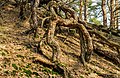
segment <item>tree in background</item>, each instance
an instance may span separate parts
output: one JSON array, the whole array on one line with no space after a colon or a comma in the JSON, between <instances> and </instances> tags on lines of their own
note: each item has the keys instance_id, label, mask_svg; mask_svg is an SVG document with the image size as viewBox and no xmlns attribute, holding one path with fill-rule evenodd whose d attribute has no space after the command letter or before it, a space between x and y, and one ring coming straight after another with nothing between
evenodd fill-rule
<instances>
[{"instance_id":1,"label":"tree in background","mask_svg":"<svg viewBox=\"0 0 120 78\"><path fill-rule=\"evenodd\" d=\"M88 7L88 18L87 18L89 22L99 25L101 25L101 22L103 21L100 20L102 16L101 11L102 13L101 8L101 2L102 1L94 2L91 0L89 0Z\"/></svg>"},{"instance_id":2,"label":"tree in background","mask_svg":"<svg viewBox=\"0 0 120 78\"><path fill-rule=\"evenodd\" d=\"M119 24L119 10L116 9L120 7L119 4L119 0L115 0L115 12L114 10L115 14L115 28L118 28Z\"/></svg>"},{"instance_id":3,"label":"tree in background","mask_svg":"<svg viewBox=\"0 0 120 78\"><path fill-rule=\"evenodd\" d=\"M110 0L110 28L114 28L113 29L115 28L115 24L114 13L114 6L115 8L114 4L114 0Z\"/></svg>"},{"instance_id":4,"label":"tree in background","mask_svg":"<svg viewBox=\"0 0 120 78\"><path fill-rule=\"evenodd\" d=\"M88 4L88 0L84 0L84 20L87 21L87 13L88 15L87 10L88 12L87 8Z\"/></svg>"},{"instance_id":5,"label":"tree in background","mask_svg":"<svg viewBox=\"0 0 120 78\"><path fill-rule=\"evenodd\" d=\"M102 8L103 20L103 25L106 26L107 26L107 19L106 6L106 0L102 0Z\"/></svg>"}]
</instances>

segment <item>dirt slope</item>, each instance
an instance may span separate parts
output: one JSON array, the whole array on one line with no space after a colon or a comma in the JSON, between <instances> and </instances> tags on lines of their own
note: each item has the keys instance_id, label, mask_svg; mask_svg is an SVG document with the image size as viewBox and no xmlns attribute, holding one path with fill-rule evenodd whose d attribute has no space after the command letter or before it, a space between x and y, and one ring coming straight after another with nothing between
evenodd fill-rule
<instances>
[{"instance_id":1,"label":"dirt slope","mask_svg":"<svg viewBox=\"0 0 120 78\"><path fill-rule=\"evenodd\" d=\"M39 54L35 52L35 47L30 45L33 43L32 35L26 35L28 36L21 34L21 33L29 29L29 23L25 22L20 22L20 19L18 19L18 8L13 8L15 7L9 5L1 8L0 7L1 10L0 15L1 13L0 22L0 78L24 78L28 77L33 78L62 78L62 75L54 71L53 70L38 63L34 63L33 61L37 59L42 59L47 62L50 62L50 60L47 60L51 58L52 52L50 47L44 43L42 47L43 55ZM60 59L61 65L65 66L67 69L68 74L69 72L69 78L120 78L120 68L119 68L110 62L104 59L104 57L101 57L94 53L93 52L92 58L89 64L87 64L87 67L85 67L81 64L79 60L80 50L79 42L78 38L69 35L57 34L56 39L59 43L62 51L60 55L61 58ZM39 29L42 37L42 29ZM47 58L44 57L47 56Z\"/></svg>"}]
</instances>

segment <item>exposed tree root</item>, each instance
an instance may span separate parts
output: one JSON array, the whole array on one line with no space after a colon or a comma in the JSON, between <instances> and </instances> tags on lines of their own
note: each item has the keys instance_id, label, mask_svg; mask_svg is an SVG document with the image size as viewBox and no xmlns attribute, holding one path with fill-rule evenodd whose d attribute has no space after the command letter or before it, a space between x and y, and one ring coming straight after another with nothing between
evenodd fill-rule
<instances>
[{"instance_id":1,"label":"exposed tree root","mask_svg":"<svg viewBox=\"0 0 120 78\"><path fill-rule=\"evenodd\" d=\"M93 35L94 33L94 37L92 38L94 47L94 52L96 52L96 53L101 55L101 53L103 57L104 56L106 58L108 58L106 59L112 62L118 66L120 67L120 56L119 58L120 52L119 54L120 47L119 43L109 40L108 38L104 36L104 34L108 34L109 36L109 33L101 31L98 29L100 27L97 28L93 26L90 26L92 27L87 30L91 33L89 34L92 34ZM111 35L113 35L112 33Z\"/></svg>"},{"instance_id":2,"label":"exposed tree root","mask_svg":"<svg viewBox=\"0 0 120 78\"><path fill-rule=\"evenodd\" d=\"M115 47L120 48L120 45L117 43L109 40L103 35L102 34L100 31L95 31L91 30L93 31L88 31L92 33L92 34L96 34L95 35L100 37L98 38L100 38L104 41L108 43L108 45L114 46Z\"/></svg>"},{"instance_id":3,"label":"exposed tree root","mask_svg":"<svg viewBox=\"0 0 120 78\"><path fill-rule=\"evenodd\" d=\"M94 42L94 50L96 53L101 55L107 58L107 60L109 60L115 64L120 67L120 59L117 52L114 51L109 48L103 46L102 47L100 43L96 42Z\"/></svg>"},{"instance_id":4,"label":"exposed tree root","mask_svg":"<svg viewBox=\"0 0 120 78\"><path fill-rule=\"evenodd\" d=\"M40 58L38 58L36 59L32 62L37 63L38 63L44 66L45 67L51 68L53 71L57 72L65 78L69 77L67 75L67 69L63 66L59 65L59 63L53 63L47 60Z\"/></svg>"}]
</instances>

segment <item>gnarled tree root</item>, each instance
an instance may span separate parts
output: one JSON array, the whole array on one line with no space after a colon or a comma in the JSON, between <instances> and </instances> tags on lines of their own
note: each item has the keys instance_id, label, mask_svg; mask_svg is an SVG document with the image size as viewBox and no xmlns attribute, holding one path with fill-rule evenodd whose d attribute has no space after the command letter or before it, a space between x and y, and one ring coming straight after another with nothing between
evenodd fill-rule
<instances>
[{"instance_id":1,"label":"gnarled tree root","mask_svg":"<svg viewBox=\"0 0 120 78\"><path fill-rule=\"evenodd\" d=\"M65 78L69 77L67 76L68 74L67 75L67 71L66 67L62 66L57 63L53 63L48 60L46 61L47 60L40 58L35 59L33 62L36 63L38 63L44 66L45 67L47 67L58 73Z\"/></svg>"}]
</instances>

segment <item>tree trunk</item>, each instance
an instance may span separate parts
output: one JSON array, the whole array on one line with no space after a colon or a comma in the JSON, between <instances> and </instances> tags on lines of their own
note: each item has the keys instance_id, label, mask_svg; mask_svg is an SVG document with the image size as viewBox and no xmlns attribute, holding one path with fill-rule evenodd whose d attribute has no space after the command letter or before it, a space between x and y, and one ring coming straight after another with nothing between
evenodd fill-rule
<instances>
[{"instance_id":1,"label":"tree trunk","mask_svg":"<svg viewBox=\"0 0 120 78\"><path fill-rule=\"evenodd\" d=\"M82 16L82 10L83 4L83 0L79 0L80 2L80 6L79 7L80 11L79 16L82 20L83 19Z\"/></svg>"},{"instance_id":2,"label":"tree trunk","mask_svg":"<svg viewBox=\"0 0 120 78\"><path fill-rule=\"evenodd\" d=\"M87 21L87 5L88 7L87 3L88 5L88 0L84 0L84 20Z\"/></svg>"},{"instance_id":3,"label":"tree trunk","mask_svg":"<svg viewBox=\"0 0 120 78\"><path fill-rule=\"evenodd\" d=\"M115 26L115 23L114 20L115 22L114 17L114 0L110 0L110 28L113 28L114 30Z\"/></svg>"},{"instance_id":4,"label":"tree trunk","mask_svg":"<svg viewBox=\"0 0 120 78\"><path fill-rule=\"evenodd\" d=\"M103 19L103 25L106 26L107 26L107 21L106 8L105 6L106 4L105 5L106 1L104 0L102 0L102 7Z\"/></svg>"},{"instance_id":5,"label":"tree trunk","mask_svg":"<svg viewBox=\"0 0 120 78\"><path fill-rule=\"evenodd\" d=\"M116 9L115 8L116 12L115 10L115 28L118 28L119 22L118 23L119 18L118 20L119 14L119 10L116 10L117 8L119 8L119 1L117 0L115 0L115 3Z\"/></svg>"},{"instance_id":6,"label":"tree trunk","mask_svg":"<svg viewBox=\"0 0 120 78\"><path fill-rule=\"evenodd\" d=\"M19 17L22 21L23 20L25 19L24 12L25 14L25 9L26 1L20 1L22 2L17 1L19 2L16 4L20 6L20 10Z\"/></svg>"},{"instance_id":7,"label":"tree trunk","mask_svg":"<svg viewBox=\"0 0 120 78\"><path fill-rule=\"evenodd\" d=\"M34 0L34 2L31 9L32 13L32 20L33 24L32 28L34 31L34 37L36 37L37 33L38 22L37 17L37 11L36 13L37 8L39 5L39 0Z\"/></svg>"}]
</instances>

